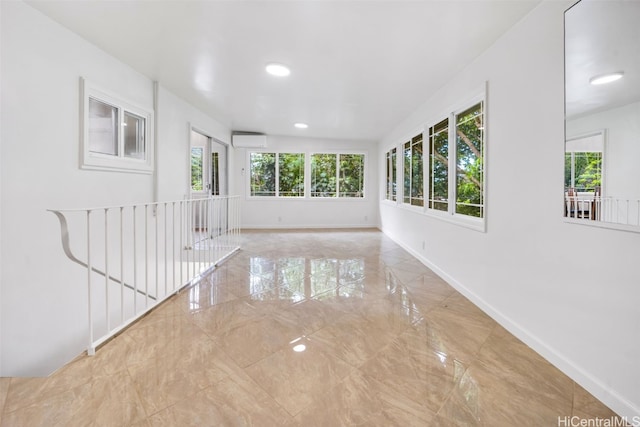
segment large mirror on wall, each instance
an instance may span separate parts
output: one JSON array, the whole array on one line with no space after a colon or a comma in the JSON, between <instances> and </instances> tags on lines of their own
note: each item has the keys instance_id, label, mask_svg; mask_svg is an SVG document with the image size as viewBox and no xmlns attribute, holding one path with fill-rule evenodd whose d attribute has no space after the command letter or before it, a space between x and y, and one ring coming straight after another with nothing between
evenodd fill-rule
<instances>
[{"instance_id":1,"label":"large mirror on wall","mask_svg":"<svg viewBox=\"0 0 640 427\"><path fill-rule=\"evenodd\" d=\"M565 136L564 217L570 222L640 232L640 0L581 0L565 12Z\"/></svg>"}]
</instances>

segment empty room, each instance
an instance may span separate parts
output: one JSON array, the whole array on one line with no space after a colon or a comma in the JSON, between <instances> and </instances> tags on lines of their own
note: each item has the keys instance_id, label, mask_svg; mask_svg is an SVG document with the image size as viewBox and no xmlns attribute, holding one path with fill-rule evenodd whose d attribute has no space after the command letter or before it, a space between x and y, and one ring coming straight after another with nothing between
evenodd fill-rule
<instances>
[{"instance_id":1,"label":"empty room","mask_svg":"<svg viewBox=\"0 0 640 427\"><path fill-rule=\"evenodd\" d=\"M13 0L0 2L0 425L5 426L314 426L640 426L640 269L640 182L635 171L640 152L640 2L634 0L212 1Z\"/></svg>"}]
</instances>

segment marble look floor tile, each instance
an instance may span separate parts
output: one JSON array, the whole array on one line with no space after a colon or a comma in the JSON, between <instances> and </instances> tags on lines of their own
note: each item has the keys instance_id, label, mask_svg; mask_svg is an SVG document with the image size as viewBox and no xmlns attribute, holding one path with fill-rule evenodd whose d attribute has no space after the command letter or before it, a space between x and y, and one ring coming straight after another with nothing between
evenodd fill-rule
<instances>
[{"instance_id":1,"label":"marble look floor tile","mask_svg":"<svg viewBox=\"0 0 640 427\"><path fill-rule=\"evenodd\" d=\"M341 382L319 397L295 417L299 426L319 427L332 426L353 426L357 425L368 426L428 426L434 414L423 406L413 401L386 392L383 385L359 371L354 371Z\"/></svg>"},{"instance_id":2,"label":"marble look floor tile","mask_svg":"<svg viewBox=\"0 0 640 427\"><path fill-rule=\"evenodd\" d=\"M6 378L0 377L0 425L2 425L2 415L4 411L5 403L8 392L9 387L11 380L11 378Z\"/></svg>"},{"instance_id":3,"label":"marble look floor tile","mask_svg":"<svg viewBox=\"0 0 640 427\"><path fill-rule=\"evenodd\" d=\"M361 316L347 313L342 315L329 325L313 334L310 338L322 343L332 354L354 367L358 367L381 351L399 335L392 330L381 329L376 323L367 320Z\"/></svg>"},{"instance_id":4,"label":"marble look floor tile","mask_svg":"<svg viewBox=\"0 0 640 427\"><path fill-rule=\"evenodd\" d=\"M593 418L597 417L602 418L609 418L617 415L613 411L576 383L574 383L573 402L573 415L588 415L588 417L583 416L583 418Z\"/></svg>"},{"instance_id":5,"label":"marble look floor tile","mask_svg":"<svg viewBox=\"0 0 640 427\"><path fill-rule=\"evenodd\" d=\"M490 326L496 325L495 321L460 293L454 292L441 304L443 308L449 310L457 316Z\"/></svg>"},{"instance_id":6,"label":"marble look floor tile","mask_svg":"<svg viewBox=\"0 0 640 427\"><path fill-rule=\"evenodd\" d=\"M302 334L309 335L335 322L335 320L345 313L329 305L323 303L317 300L304 300L304 301L291 305L282 310L271 313L275 318L298 326Z\"/></svg>"},{"instance_id":7,"label":"marble look floor tile","mask_svg":"<svg viewBox=\"0 0 640 427\"><path fill-rule=\"evenodd\" d=\"M500 326L496 326L478 354L477 361L489 372L511 386L517 387L571 403L573 399L573 381L539 355Z\"/></svg>"},{"instance_id":8,"label":"marble look floor tile","mask_svg":"<svg viewBox=\"0 0 640 427\"><path fill-rule=\"evenodd\" d=\"M246 367L258 361L263 359L277 351L293 340L303 335L300 327L268 317L264 317L256 320L244 323L221 334L219 338L220 346L239 366Z\"/></svg>"},{"instance_id":9,"label":"marble look floor tile","mask_svg":"<svg viewBox=\"0 0 640 427\"><path fill-rule=\"evenodd\" d=\"M204 282L195 284L181 291L173 300L173 304L183 312L192 313L212 307L216 305L236 299L238 297L229 290L217 283Z\"/></svg>"},{"instance_id":10,"label":"marble look floor tile","mask_svg":"<svg viewBox=\"0 0 640 427\"><path fill-rule=\"evenodd\" d=\"M294 342L289 346L250 366L246 370L247 374L276 400L290 415L294 416L314 402L348 375L352 369L349 365L329 353L317 342L307 337ZM304 344L304 351L294 351L293 347Z\"/></svg>"},{"instance_id":11,"label":"marble look floor tile","mask_svg":"<svg viewBox=\"0 0 640 427\"><path fill-rule=\"evenodd\" d=\"M467 364L471 363L476 357L495 326L459 316L443 308L438 308L431 311L417 323L408 329L407 333L414 335L417 342L422 342L440 354L450 358L454 358Z\"/></svg>"},{"instance_id":12,"label":"marble look floor tile","mask_svg":"<svg viewBox=\"0 0 640 427\"><path fill-rule=\"evenodd\" d=\"M365 374L370 376L386 386L390 392L395 393L423 405L432 412L436 413L467 368L464 364L454 359L449 359L437 353L426 343L416 340L414 334L408 333L403 333L373 358L367 362L360 368Z\"/></svg>"},{"instance_id":13,"label":"marble look floor tile","mask_svg":"<svg viewBox=\"0 0 640 427\"><path fill-rule=\"evenodd\" d=\"M217 342L216 342L203 335L199 340L194 340L189 347L166 350L151 359L139 364L129 367L130 374L147 413L152 414L188 397L228 376L238 369L234 362L221 349Z\"/></svg>"},{"instance_id":14,"label":"marble look floor tile","mask_svg":"<svg viewBox=\"0 0 640 427\"><path fill-rule=\"evenodd\" d=\"M146 318L137 324L135 328L131 328L125 331L121 335L131 340L130 351L126 356L127 364L131 364L140 363L154 357L157 353L166 349L188 347L191 342L202 338L203 332L192 320L189 315L182 314L177 316L157 317L152 317Z\"/></svg>"},{"instance_id":15,"label":"marble look floor tile","mask_svg":"<svg viewBox=\"0 0 640 427\"><path fill-rule=\"evenodd\" d=\"M102 377L74 388L55 394L36 403L11 412L5 412L2 423L9 426L28 426L33 427L42 426L101 425L129 425L144 419L146 415L130 378L126 372L121 372L112 376Z\"/></svg>"},{"instance_id":16,"label":"marble look floor tile","mask_svg":"<svg viewBox=\"0 0 640 427\"><path fill-rule=\"evenodd\" d=\"M245 298L239 298L234 300L214 306L190 315L194 323L210 336L217 336L234 327L246 322L260 318L263 315Z\"/></svg>"},{"instance_id":17,"label":"marble look floor tile","mask_svg":"<svg viewBox=\"0 0 640 427\"><path fill-rule=\"evenodd\" d=\"M571 411L571 402L561 398L546 395L504 381L485 368L482 364L472 364L457 384L448 400L437 415L453 421L458 425L507 426L557 426L559 416L569 415Z\"/></svg>"},{"instance_id":18,"label":"marble look floor tile","mask_svg":"<svg viewBox=\"0 0 640 427\"><path fill-rule=\"evenodd\" d=\"M149 425L154 427L197 426L263 426L268 427L293 425L293 420L269 395L250 379L239 376L234 376L226 378L212 386L200 391L191 397L155 414L149 418Z\"/></svg>"}]
</instances>

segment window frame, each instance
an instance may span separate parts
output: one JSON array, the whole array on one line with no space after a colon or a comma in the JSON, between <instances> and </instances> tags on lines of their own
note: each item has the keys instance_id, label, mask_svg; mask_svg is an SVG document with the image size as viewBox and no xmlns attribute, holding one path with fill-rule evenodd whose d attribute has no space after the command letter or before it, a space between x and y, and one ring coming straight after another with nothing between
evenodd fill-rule
<instances>
[{"instance_id":1,"label":"window frame","mask_svg":"<svg viewBox=\"0 0 640 427\"><path fill-rule=\"evenodd\" d=\"M366 151L352 150L338 150L316 151L311 152L280 150L273 150L267 148L263 149L250 149L246 150L246 169L247 173L242 173L246 175L245 183L246 187L245 196L247 200L297 200L318 201L322 200L337 201L363 201L367 200L368 162L368 154ZM279 193L279 158L280 154L299 154L304 156L304 196L280 196ZM251 157L253 153L270 154L275 154L276 172L275 195L251 195L251 188L252 173L251 164ZM317 154L322 156L327 154L336 156L336 196L311 196L312 168L312 156ZM362 196L354 197L340 196L340 158L345 155L355 155L362 156Z\"/></svg>"},{"instance_id":2,"label":"window frame","mask_svg":"<svg viewBox=\"0 0 640 427\"><path fill-rule=\"evenodd\" d=\"M448 188L447 211L430 208L430 203L426 203L425 212L428 216L470 228L482 232L486 232L487 204L487 152L488 130L486 89L462 102L457 104L453 107L448 109L433 120L429 121L425 129L425 135L430 136L430 130L448 118ZM457 116L473 107L478 103L482 104L483 127L482 139L482 204L482 217L476 217L456 212L457 203L457 166L458 162L457 149ZM425 175L425 194L430 195L430 172ZM429 137L429 147L428 151L429 167L431 166L431 142Z\"/></svg>"},{"instance_id":3,"label":"window frame","mask_svg":"<svg viewBox=\"0 0 640 427\"><path fill-rule=\"evenodd\" d=\"M393 203L398 203L398 177L397 158L398 146L393 146L385 154L385 191L383 200Z\"/></svg>"},{"instance_id":4,"label":"window frame","mask_svg":"<svg viewBox=\"0 0 640 427\"><path fill-rule=\"evenodd\" d=\"M414 136L405 140L401 146L402 181L402 197L400 201L404 206L420 209L424 209L425 203L425 189L427 188L425 184L424 165L424 146L425 136L424 132L414 132ZM419 144L421 144L422 150L422 155L420 165L422 177L422 180L414 185L414 146ZM409 158L410 159L409 164L409 195L406 194L406 171L407 159L406 155L407 145L410 153ZM419 186L422 188L422 198L412 196L412 190ZM421 201L421 204L417 203L414 203L414 200ZM409 201L406 201L407 197Z\"/></svg>"},{"instance_id":5,"label":"window frame","mask_svg":"<svg viewBox=\"0 0 640 427\"><path fill-rule=\"evenodd\" d=\"M154 128L154 112L134 104L80 77L80 124L81 128L80 149L80 169L152 174L154 169L154 153L155 149ZM91 150L89 133L90 129L89 107L90 99L112 106L117 110L117 137L118 151L116 155L95 152ZM144 120L144 159L125 155L125 142L123 126L126 113Z\"/></svg>"},{"instance_id":6,"label":"window frame","mask_svg":"<svg viewBox=\"0 0 640 427\"><path fill-rule=\"evenodd\" d=\"M247 186L247 191L246 195L248 199L263 200L281 199L294 200L306 199L308 190L307 183L307 162L308 164L306 153L299 151L276 151L265 149L263 150L247 150L247 169L248 173ZM289 154L302 155L304 160L303 179L303 186L304 188L303 195L299 196L280 196L280 154ZM274 195L253 195L251 190L252 172L251 158L252 154L274 154L275 172Z\"/></svg>"},{"instance_id":7,"label":"window frame","mask_svg":"<svg viewBox=\"0 0 640 427\"><path fill-rule=\"evenodd\" d=\"M308 198L312 200L365 200L367 196L367 153L359 151L343 150L338 151L315 151L308 153L309 182L306 188L308 192ZM336 196L311 196L312 171L312 159L313 155L328 155L336 155ZM340 160L342 155L355 155L362 156L362 196L358 197L349 197L340 195Z\"/></svg>"}]
</instances>

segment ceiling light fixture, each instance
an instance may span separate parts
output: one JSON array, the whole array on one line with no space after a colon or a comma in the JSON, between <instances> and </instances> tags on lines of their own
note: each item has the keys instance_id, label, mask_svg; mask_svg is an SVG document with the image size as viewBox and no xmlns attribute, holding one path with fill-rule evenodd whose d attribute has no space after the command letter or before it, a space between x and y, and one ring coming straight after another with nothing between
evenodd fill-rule
<instances>
[{"instance_id":1,"label":"ceiling light fixture","mask_svg":"<svg viewBox=\"0 0 640 427\"><path fill-rule=\"evenodd\" d=\"M623 72L613 72L615 73L610 73L592 77L589 81L591 85L599 85L613 82L618 80L622 78L624 74Z\"/></svg>"},{"instance_id":2,"label":"ceiling light fixture","mask_svg":"<svg viewBox=\"0 0 640 427\"><path fill-rule=\"evenodd\" d=\"M280 77L288 76L290 73L290 69L284 65L276 63L271 63L266 66L266 70L269 74Z\"/></svg>"},{"instance_id":3,"label":"ceiling light fixture","mask_svg":"<svg viewBox=\"0 0 640 427\"><path fill-rule=\"evenodd\" d=\"M295 127L299 129L307 129L308 127L309 126L305 123L304 123L298 122L300 123L295 123L294 126Z\"/></svg>"}]
</instances>

